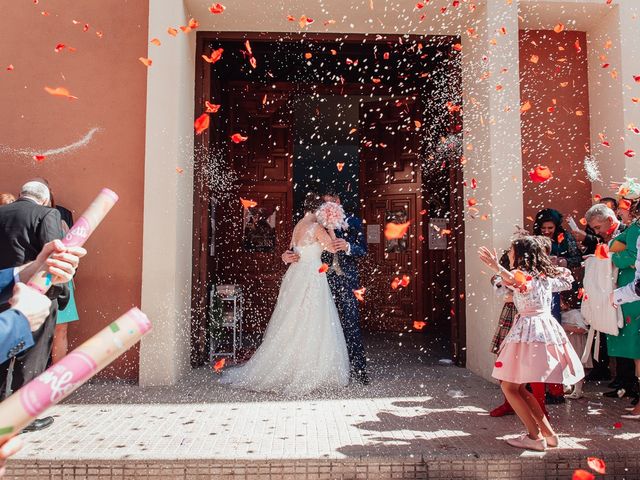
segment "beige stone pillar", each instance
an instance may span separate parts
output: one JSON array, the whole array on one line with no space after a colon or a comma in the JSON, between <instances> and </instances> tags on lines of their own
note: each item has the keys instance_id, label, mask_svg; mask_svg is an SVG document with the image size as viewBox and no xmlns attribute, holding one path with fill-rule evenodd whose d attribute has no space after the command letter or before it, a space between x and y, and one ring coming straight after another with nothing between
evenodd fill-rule
<instances>
[{"instance_id":1,"label":"beige stone pillar","mask_svg":"<svg viewBox=\"0 0 640 480\"><path fill-rule=\"evenodd\" d=\"M502 305L493 295L487 268L478 260L477 251L481 245L501 250L507 247L515 225L523 223L522 169L521 150L519 76L518 20L517 1L508 6L504 0L489 0L476 10L473 21L469 22L470 30L462 33L463 55L464 135L465 158L464 177L467 183L465 203L472 197L477 200L476 211L467 211L465 226L465 262L466 276L467 368L489 379L495 359L490 352L490 342ZM473 191L470 187L473 177L477 180L477 189Z\"/></svg>"},{"instance_id":2,"label":"beige stone pillar","mask_svg":"<svg viewBox=\"0 0 640 480\"><path fill-rule=\"evenodd\" d=\"M630 124L640 125L640 103L634 103L631 98L640 98L640 84L634 81L633 76L640 74L640 51L638 47L640 22L640 1L616 1L588 32L589 64L589 87L591 122L591 139L592 153L599 165L603 181L594 183L594 192L603 195L611 195L610 182L622 180L624 176L640 178L640 136L627 129ZM623 153L630 149L636 151L636 157L630 158ZM610 146L603 146L601 135L604 135ZM609 64L609 68L602 68L605 63Z\"/></svg>"},{"instance_id":3,"label":"beige stone pillar","mask_svg":"<svg viewBox=\"0 0 640 480\"><path fill-rule=\"evenodd\" d=\"M149 5L149 38L160 38L162 47L149 46L148 56L154 62L148 71L145 174L142 294L142 309L152 321L155 330L141 342L140 361L140 386L174 384L190 367L190 307L192 262L193 162L193 117L195 34L168 37L166 31L168 26L186 25L189 17L181 0L150 0Z\"/></svg>"}]
</instances>

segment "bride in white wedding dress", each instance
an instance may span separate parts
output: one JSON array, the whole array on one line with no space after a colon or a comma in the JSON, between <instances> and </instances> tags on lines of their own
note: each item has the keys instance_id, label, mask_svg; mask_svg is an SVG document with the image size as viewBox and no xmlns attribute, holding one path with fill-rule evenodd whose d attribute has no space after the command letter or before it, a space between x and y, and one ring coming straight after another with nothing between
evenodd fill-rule
<instances>
[{"instance_id":1,"label":"bride in white wedding dress","mask_svg":"<svg viewBox=\"0 0 640 480\"><path fill-rule=\"evenodd\" d=\"M222 383L253 391L267 391L290 395L304 394L315 390L346 386L349 381L349 358L341 324L325 273L320 271L322 266L321 255L324 249L333 252L330 235L317 221L315 212L322 203L315 194L308 194L305 200L305 217L298 222L293 231L291 245L299 257L298 262L291 264L283 278L276 305L260 347L246 364L226 371L221 379Z\"/></svg>"}]
</instances>

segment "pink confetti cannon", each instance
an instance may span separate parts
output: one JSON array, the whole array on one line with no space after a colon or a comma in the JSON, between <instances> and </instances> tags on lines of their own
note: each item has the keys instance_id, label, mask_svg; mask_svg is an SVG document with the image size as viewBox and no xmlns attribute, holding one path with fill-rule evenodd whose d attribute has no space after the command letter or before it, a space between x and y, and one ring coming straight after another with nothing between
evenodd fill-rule
<instances>
[{"instance_id":1,"label":"pink confetti cannon","mask_svg":"<svg viewBox=\"0 0 640 480\"><path fill-rule=\"evenodd\" d=\"M137 308L133 308L120 317L30 382L0 404L0 445L13 436L17 434L47 409L61 401L129 349L151 330L151 324L146 315Z\"/></svg>"},{"instance_id":2,"label":"pink confetti cannon","mask_svg":"<svg viewBox=\"0 0 640 480\"><path fill-rule=\"evenodd\" d=\"M110 189L103 188L98 195L79 219L75 222L62 241L67 246L82 246L108 213L118 200L118 195ZM46 269L44 265L26 284L44 294L51 286L51 278Z\"/></svg>"}]
</instances>

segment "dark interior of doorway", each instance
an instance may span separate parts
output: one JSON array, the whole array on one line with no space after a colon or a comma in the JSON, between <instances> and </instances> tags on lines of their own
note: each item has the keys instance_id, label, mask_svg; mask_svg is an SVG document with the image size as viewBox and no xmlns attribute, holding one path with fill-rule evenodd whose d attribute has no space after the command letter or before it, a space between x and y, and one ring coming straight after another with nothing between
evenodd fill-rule
<instances>
[{"instance_id":1,"label":"dark interior of doorway","mask_svg":"<svg viewBox=\"0 0 640 480\"><path fill-rule=\"evenodd\" d=\"M228 183L212 181L211 176L226 174L224 167L212 168L211 161L223 163L232 155L228 148L232 120L228 114L231 90L241 84L262 90L266 99L272 86L285 85L299 104L309 99L382 98L422 97L425 104L425 122L429 122L423 165L425 209L441 210L448 218L453 234L446 250L425 255L423 276L430 281L418 285L429 292L420 297L429 304L424 306L424 318L429 326L423 333L440 344L448 343L450 354L458 364L464 364L464 315L463 228L460 192L461 178L459 145L453 147L448 137L460 133L461 117L455 109L441 113L446 104L459 105L459 61L451 48L458 40L448 37L386 37L346 36L341 38L321 36L217 34L199 33L198 43L195 117L202 113L205 100L222 105L220 113L212 116L212 127L196 141L196 176L194 184L194 264L192 338L192 363L197 366L206 360L208 293L210 285L224 279L220 267L220 258L210 254L217 239L212 234L211 216L220 219L224 212L238 201L238 186L231 177ZM307 158L297 158L293 148L289 164L294 185L296 169L326 156L326 151L314 153ZM357 212L367 200L359 196L358 180L339 184L340 188L349 188L353 195L349 207ZM224 48L223 60L213 65L200 62L200 56L219 48ZM417 218L415 237L429 238L428 223ZM290 227L298 200L293 198L291 212L284 212L285 229ZM356 160L358 144L345 142L346 154ZM350 165L345 174L357 178L358 165ZM294 198L304 193L304 188L294 188ZM252 56L257 59L257 68L253 68L248 60ZM267 281L271 281L283 273L281 269ZM251 54L247 51L246 38L250 40ZM441 198L434 202L436 187ZM256 330L264 329L264 317ZM319 182L333 181L319 176Z\"/></svg>"}]
</instances>

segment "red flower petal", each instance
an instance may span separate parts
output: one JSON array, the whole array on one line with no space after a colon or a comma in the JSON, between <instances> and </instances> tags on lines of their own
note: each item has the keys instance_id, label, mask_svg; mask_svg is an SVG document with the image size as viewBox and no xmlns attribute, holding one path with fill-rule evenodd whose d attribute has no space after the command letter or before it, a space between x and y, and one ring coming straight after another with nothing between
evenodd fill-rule
<instances>
[{"instance_id":1,"label":"red flower petal","mask_svg":"<svg viewBox=\"0 0 640 480\"><path fill-rule=\"evenodd\" d=\"M204 113L194 121L194 126L196 134L197 136L209 128L210 122L210 118L208 114Z\"/></svg>"},{"instance_id":2,"label":"red flower petal","mask_svg":"<svg viewBox=\"0 0 640 480\"><path fill-rule=\"evenodd\" d=\"M609 257L608 252L609 254L609 248L607 244L599 243L596 247L595 253L595 257L599 259L608 259Z\"/></svg>"},{"instance_id":3,"label":"red flower petal","mask_svg":"<svg viewBox=\"0 0 640 480\"><path fill-rule=\"evenodd\" d=\"M552 173L550 169L546 166L539 165L529 172L530 179L534 182L541 183L547 181L552 177Z\"/></svg>"},{"instance_id":4,"label":"red flower petal","mask_svg":"<svg viewBox=\"0 0 640 480\"><path fill-rule=\"evenodd\" d=\"M209 7L209 11L213 14L221 14L224 12L225 8L225 6L219 3L214 3Z\"/></svg>"},{"instance_id":5,"label":"red flower petal","mask_svg":"<svg viewBox=\"0 0 640 480\"><path fill-rule=\"evenodd\" d=\"M247 140L249 138L238 133L236 133L231 136L231 138L232 142L238 144L243 142Z\"/></svg>"},{"instance_id":6,"label":"red flower petal","mask_svg":"<svg viewBox=\"0 0 640 480\"><path fill-rule=\"evenodd\" d=\"M629 157L630 158L635 157L636 154L634 150L630 149L624 152L625 156Z\"/></svg>"},{"instance_id":7,"label":"red flower petal","mask_svg":"<svg viewBox=\"0 0 640 480\"><path fill-rule=\"evenodd\" d=\"M581 469L579 469L574 471L572 478L572 480L594 480L595 476L589 472Z\"/></svg>"},{"instance_id":8,"label":"red flower petal","mask_svg":"<svg viewBox=\"0 0 640 480\"><path fill-rule=\"evenodd\" d=\"M221 372L225 365L226 361L227 360L223 358L215 362L213 369L217 373Z\"/></svg>"},{"instance_id":9,"label":"red flower petal","mask_svg":"<svg viewBox=\"0 0 640 480\"><path fill-rule=\"evenodd\" d=\"M319 273L324 273L328 271L329 267L327 264L323 263L318 270Z\"/></svg>"},{"instance_id":10,"label":"red flower petal","mask_svg":"<svg viewBox=\"0 0 640 480\"><path fill-rule=\"evenodd\" d=\"M33 157L37 162L41 162L45 160L46 157L43 155L34 155Z\"/></svg>"},{"instance_id":11,"label":"red flower petal","mask_svg":"<svg viewBox=\"0 0 640 480\"><path fill-rule=\"evenodd\" d=\"M503 365L504 364L500 361L496 361L495 363L495 367L497 368L501 368Z\"/></svg>"},{"instance_id":12,"label":"red flower petal","mask_svg":"<svg viewBox=\"0 0 640 480\"><path fill-rule=\"evenodd\" d=\"M603 474L607 473L606 472L606 466L605 462L601 459L596 457L588 457L587 459L588 465L591 469L598 473Z\"/></svg>"}]
</instances>

